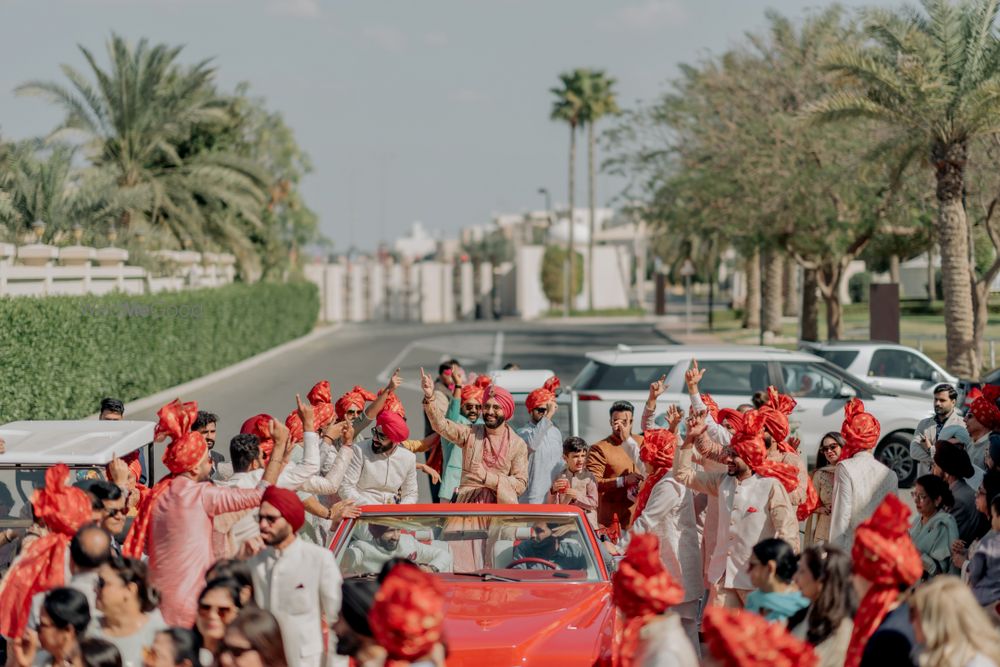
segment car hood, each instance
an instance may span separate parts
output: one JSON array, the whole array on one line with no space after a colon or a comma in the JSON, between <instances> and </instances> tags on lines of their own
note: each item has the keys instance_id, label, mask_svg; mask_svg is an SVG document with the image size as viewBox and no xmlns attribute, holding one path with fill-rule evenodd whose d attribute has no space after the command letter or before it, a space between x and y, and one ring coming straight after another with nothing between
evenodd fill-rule
<instances>
[{"instance_id":1,"label":"car hood","mask_svg":"<svg viewBox=\"0 0 1000 667\"><path fill-rule=\"evenodd\" d=\"M449 663L472 665L476 667L508 666L519 664L593 664L608 658L617 618L611 600L610 583L530 582L448 582L445 586L445 634L449 647Z\"/></svg>"}]
</instances>

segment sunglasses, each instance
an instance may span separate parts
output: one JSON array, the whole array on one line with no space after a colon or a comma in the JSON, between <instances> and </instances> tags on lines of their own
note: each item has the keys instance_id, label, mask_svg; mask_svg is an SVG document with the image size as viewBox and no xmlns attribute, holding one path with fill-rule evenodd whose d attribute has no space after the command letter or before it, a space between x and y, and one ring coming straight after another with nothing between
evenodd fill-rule
<instances>
[{"instance_id":1,"label":"sunglasses","mask_svg":"<svg viewBox=\"0 0 1000 667\"><path fill-rule=\"evenodd\" d=\"M477 411L482 409L482 405L475 403L467 403L462 406L464 410L469 411Z\"/></svg>"},{"instance_id":2,"label":"sunglasses","mask_svg":"<svg viewBox=\"0 0 1000 667\"><path fill-rule=\"evenodd\" d=\"M198 613L203 616L207 616L214 612L218 615L220 619L225 620L232 617L236 611L235 607L231 606L216 606L203 603L198 603Z\"/></svg>"},{"instance_id":3,"label":"sunglasses","mask_svg":"<svg viewBox=\"0 0 1000 667\"><path fill-rule=\"evenodd\" d=\"M229 654L238 659L239 658L246 653L257 650L252 647L236 646L229 644L224 641L220 645L219 652Z\"/></svg>"},{"instance_id":4,"label":"sunglasses","mask_svg":"<svg viewBox=\"0 0 1000 667\"><path fill-rule=\"evenodd\" d=\"M259 514L259 521L270 524L272 524L276 522L282 518L282 515L273 515Z\"/></svg>"},{"instance_id":5,"label":"sunglasses","mask_svg":"<svg viewBox=\"0 0 1000 667\"><path fill-rule=\"evenodd\" d=\"M840 445L834 444L832 445L825 445L820 447L819 450L821 452L832 451L838 449L840 449Z\"/></svg>"},{"instance_id":6,"label":"sunglasses","mask_svg":"<svg viewBox=\"0 0 1000 667\"><path fill-rule=\"evenodd\" d=\"M108 518L116 518L120 516L124 516L127 514L127 510L124 508L116 508L112 509L106 509L105 512Z\"/></svg>"},{"instance_id":7,"label":"sunglasses","mask_svg":"<svg viewBox=\"0 0 1000 667\"><path fill-rule=\"evenodd\" d=\"M545 407L537 407L533 409L533 412L543 415L547 413L547 408Z\"/></svg>"},{"instance_id":8,"label":"sunglasses","mask_svg":"<svg viewBox=\"0 0 1000 667\"><path fill-rule=\"evenodd\" d=\"M378 441L376 442L384 443L386 439L385 435L380 429L376 427L377 428L373 428L371 432L373 441Z\"/></svg>"}]
</instances>

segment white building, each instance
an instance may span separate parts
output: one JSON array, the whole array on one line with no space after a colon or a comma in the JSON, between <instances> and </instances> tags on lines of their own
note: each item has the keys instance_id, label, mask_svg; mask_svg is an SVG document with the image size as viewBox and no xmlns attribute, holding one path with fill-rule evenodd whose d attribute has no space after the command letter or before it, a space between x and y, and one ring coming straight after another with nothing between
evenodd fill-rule
<instances>
[{"instance_id":1,"label":"white building","mask_svg":"<svg viewBox=\"0 0 1000 667\"><path fill-rule=\"evenodd\" d=\"M409 233L397 239L394 244L394 250L403 258L409 260L417 260L437 252L438 241L431 236L423 226L421 222L417 221L413 223Z\"/></svg>"}]
</instances>

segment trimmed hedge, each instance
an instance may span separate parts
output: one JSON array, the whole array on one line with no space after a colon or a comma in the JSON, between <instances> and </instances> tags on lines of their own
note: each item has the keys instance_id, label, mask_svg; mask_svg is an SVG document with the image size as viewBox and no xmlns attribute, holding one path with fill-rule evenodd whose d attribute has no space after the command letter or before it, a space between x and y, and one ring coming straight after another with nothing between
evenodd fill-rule
<instances>
[{"instance_id":1,"label":"trimmed hedge","mask_svg":"<svg viewBox=\"0 0 1000 667\"><path fill-rule=\"evenodd\" d=\"M101 397L112 396L127 401L146 396L225 367L310 332L316 323L319 310L318 290L312 282L239 284L216 288L137 296L121 295L31 298L31 297L0 298L0 423L23 419L74 419L96 413Z\"/></svg>"}]
</instances>

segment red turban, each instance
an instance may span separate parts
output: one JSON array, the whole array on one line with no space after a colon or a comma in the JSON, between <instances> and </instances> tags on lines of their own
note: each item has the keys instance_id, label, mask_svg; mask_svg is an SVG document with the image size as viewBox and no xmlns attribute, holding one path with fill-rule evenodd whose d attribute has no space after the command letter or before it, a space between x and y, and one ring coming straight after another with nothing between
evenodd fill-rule
<instances>
[{"instance_id":1,"label":"red turban","mask_svg":"<svg viewBox=\"0 0 1000 667\"><path fill-rule=\"evenodd\" d=\"M708 411L708 412L716 423L719 423L720 409L717 403L712 396L706 393L701 393L701 399Z\"/></svg>"},{"instance_id":2,"label":"red turban","mask_svg":"<svg viewBox=\"0 0 1000 667\"><path fill-rule=\"evenodd\" d=\"M158 410L159 421L155 430L156 435L164 434L172 438L162 458L171 474L157 482L149 492L141 497L136 516L128 533L123 548L124 554L133 558L140 559L144 551L149 535L154 504L178 475L194 470L208 452L207 444L202 434L197 431L191 431L191 427L197 417L198 410L195 402L181 403L178 398Z\"/></svg>"},{"instance_id":3,"label":"red turban","mask_svg":"<svg viewBox=\"0 0 1000 667\"><path fill-rule=\"evenodd\" d=\"M634 661L641 629L651 617L663 613L669 608L682 602L684 598L684 589L670 577L659 556L659 538L652 534L634 534L624 556L612 578L612 599L625 617L625 626L618 664L631 665Z\"/></svg>"},{"instance_id":4,"label":"red turban","mask_svg":"<svg viewBox=\"0 0 1000 667\"><path fill-rule=\"evenodd\" d=\"M260 450L264 455L265 460L269 459L275 443L270 425L274 418L270 415L265 413L261 413L246 420L241 426L240 433L253 435L258 438Z\"/></svg>"},{"instance_id":5,"label":"red turban","mask_svg":"<svg viewBox=\"0 0 1000 667\"><path fill-rule=\"evenodd\" d=\"M291 526L294 532L298 532L305 523L305 511L303 503L295 492L290 490L271 485L266 488L262 496L262 503L266 502L273 506Z\"/></svg>"},{"instance_id":6,"label":"red turban","mask_svg":"<svg viewBox=\"0 0 1000 667\"><path fill-rule=\"evenodd\" d=\"M633 518L640 516L655 486L671 469L673 464L677 441L676 435L668 429L650 429L644 435L644 441L640 451L640 460L653 466L653 472L642 484L637 498Z\"/></svg>"},{"instance_id":7,"label":"red turban","mask_svg":"<svg viewBox=\"0 0 1000 667\"><path fill-rule=\"evenodd\" d=\"M376 395L372 393L360 386L356 386L339 398L335 405L335 410L338 420L343 420L348 410L353 408L359 410L363 410L365 406L366 402L372 401L376 399Z\"/></svg>"},{"instance_id":8,"label":"red turban","mask_svg":"<svg viewBox=\"0 0 1000 667\"><path fill-rule=\"evenodd\" d=\"M406 665L427 655L442 638L442 628L444 620L444 592L442 586L434 576L424 572L411 563L406 562L398 564L389 572L380 586L369 614L369 622L374 638L387 653L386 667Z\"/></svg>"},{"instance_id":9,"label":"red turban","mask_svg":"<svg viewBox=\"0 0 1000 667\"><path fill-rule=\"evenodd\" d=\"M137 486L142 475L142 464L140 460L140 451L136 450L120 458L127 466L129 471L135 478ZM108 464L105 470L106 476L108 480L112 479L110 463Z\"/></svg>"},{"instance_id":10,"label":"red turban","mask_svg":"<svg viewBox=\"0 0 1000 667\"><path fill-rule=\"evenodd\" d=\"M858 452L873 449L877 443L880 433L880 425L875 417L864 411L864 405L862 401L856 398L852 398L844 406L845 418L841 428L841 434L844 438L846 443L843 449L841 460L846 460L852 457Z\"/></svg>"},{"instance_id":11,"label":"red turban","mask_svg":"<svg viewBox=\"0 0 1000 667\"><path fill-rule=\"evenodd\" d=\"M481 404L484 402L485 392L491 383L490 377L486 375L479 375L472 384L465 385L462 389L461 394L461 399L463 403L474 401Z\"/></svg>"},{"instance_id":12,"label":"red turban","mask_svg":"<svg viewBox=\"0 0 1000 667\"><path fill-rule=\"evenodd\" d=\"M716 422L722 425L723 422L727 422L734 430L738 430L745 420L744 414L738 411L738 410L726 408L720 410Z\"/></svg>"},{"instance_id":13,"label":"red turban","mask_svg":"<svg viewBox=\"0 0 1000 667\"><path fill-rule=\"evenodd\" d=\"M333 403L330 385L327 380L322 380L314 385L307 395L307 399L311 405L316 405L322 403Z\"/></svg>"},{"instance_id":14,"label":"red turban","mask_svg":"<svg viewBox=\"0 0 1000 667\"><path fill-rule=\"evenodd\" d=\"M492 383L486 393L486 401L492 399L497 401L501 407L505 416L505 420L509 420L513 417L515 405L513 397L509 391Z\"/></svg>"},{"instance_id":15,"label":"red turban","mask_svg":"<svg viewBox=\"0 0 1000 667\"><path fill-rule=\"evenodd\" d=\"M1000 431L1000 410L995 402L1000 398L1000 385L992 385L986 384L982 390L974 389L969 392L968 397L971 401L970 412L984 427L991 431Z\"/></svg>"},{"instance_id":16,"label":"red turban","mask_svg":"<svg viewBox=\"0 0 1000 667\"><path fill-rule=\"evenodd\" d=\"M711 655L725 667L816 667L820 662L812 646L792 635L783 624L765 620L762 616L748 611L709 606L704 612L703 631L705 642Z\"/></svg>"},{"instance_id":17,"label":"red turban","mask_svg":"<svg viewBox=\"0 0 1000 667\"><path fill-rule=\"evenodd\" d=\"M396 413L384 410L376 417L376 425L392 443L397 444L401 443L409 437L409 430L405 418Z\"/></svg>"},{"instance_id":18,"label":"red turban","mask_svg":"<svg viewBox=\"0 0 1000 667\"><path fill-rule=\"evenodd\" d=\"M755 474L764 477L771 477L777 479L785 488L790 493L798 487L798 468L793 465L769 460L762 434L764 417L757 411L752 410L744 414L744 419L734 434L730 446Z\"/></svg>"},{"instance_id":19,"label":"red turban","mask_svg":"<svg viewBox=\"0 0 1000 667\"><path fill-rule=\"evenodd\" d=\"M555 400L556 396L556 391L560 386L560 381L557 376L553 376L544 382L543 387L533 390L527 397L525 403L527 410L530 412L537 408Z\"/></svg>"},{"instance_id":20,"label":"red turban","mask_svg":"<svg viewBox=\"0 0 1000 667\"><path fill-rule=\"evenodd\" d=\"M852 548L853 572L872 583L871 587L860 602L855 620L844 667L857 667L860 663L865 646L898 597L900 587L912 586L920 577L923 571L921 558L909 535L910 509L894 495L890 494L882 502L871 517L857 527Z\"/></svg>"},{"instance_id":21,"label":"red turban","mask_svg":"<svg viewBox=\"0 0 1000 667\"><path fill-rule=\"evenodd\" d=\"M314 416L314 427L319 429L325 426L333 420L335 412L330 391L329 381L323 380L314 385L307 395L307 399L313 408ZM285 423L289 431L289 439L291 443L301 442L304 438L304 427L297 410L293 410L286 418ZM265 458L270 458L268 452Z\"/></svg>"},{"instance_id":22,"label":"red turban","mask_svg":"<svg viewBox=\"0 0 1000 667\"><path fill-rule=\"evenodd\" d=\"M35 540L13 564L0 585L0 634L9 638L20 638L27 626L32 598L35 594L65 585L66 550L72 538L79 528L91 520L92 514L90 498L86 492L68 485L70 472L66 464L57 464L46 471L44 488L35 490L32 499L35 517L45 523L49 533Z\"/></svg>"},{"instance_id":23,"label":"red turban","mask_svg":"<svg viewBox=\"0 0 1000 667\"><path fill-rule=\"evenodd\" d=\"M783 452L797 453L795 448L786 441L790 433L789 417L797 404L793 398L779 393L772 385L768 390L768 402L758 410L764 418L763 427L777 444L778 449Z\"/></svg>"},{"instance_id":24,"label":"red turban","mask_svg":"<svg viewBox=\"0 0 1000 667\"><path fill-rule=\"evenodd\" d=\"M390 392L386 398L384 405L383 410L395 413L405 418L406 414L405 409L395 392ZM387 391L383 388L378 391L377 396L380 396Z\"/></svg>"}]
</instances>

